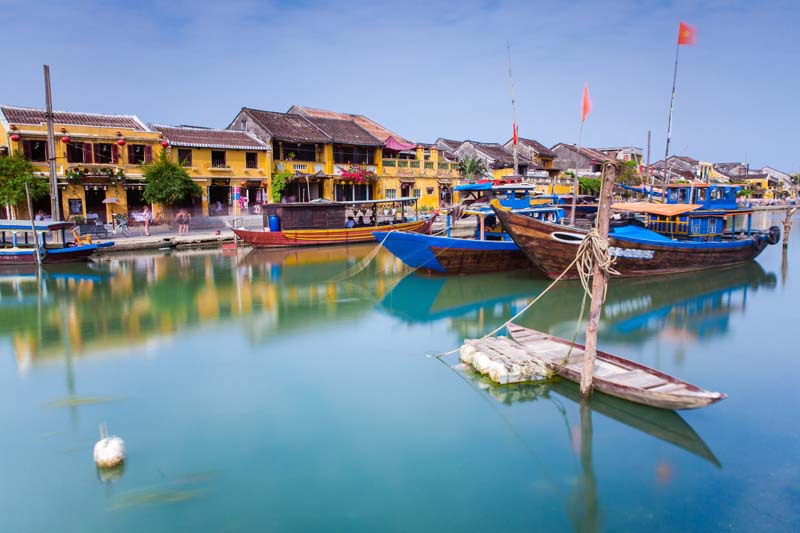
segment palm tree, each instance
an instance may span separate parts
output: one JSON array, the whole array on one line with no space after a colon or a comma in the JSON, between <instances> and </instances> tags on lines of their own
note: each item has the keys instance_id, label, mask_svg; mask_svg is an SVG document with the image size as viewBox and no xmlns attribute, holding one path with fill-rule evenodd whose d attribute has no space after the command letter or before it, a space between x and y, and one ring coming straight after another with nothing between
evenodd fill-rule
<instances>
[{"instance_id":1,"label":"palm tree","mask_svg":"<svg viewBox=\"0 0 800 533\"><path fill-rule=\"evenodd\" d=\"M465 156L459 163L459 170L466 179L471 180L475 180L479 179L488 173L488 170L484 161L481 158Z\"/></svg>"}]
</instances>

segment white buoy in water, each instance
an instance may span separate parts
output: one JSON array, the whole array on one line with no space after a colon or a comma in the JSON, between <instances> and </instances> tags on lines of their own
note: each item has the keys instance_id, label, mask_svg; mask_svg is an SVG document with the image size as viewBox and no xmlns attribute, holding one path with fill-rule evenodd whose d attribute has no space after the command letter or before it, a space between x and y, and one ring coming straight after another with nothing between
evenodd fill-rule
<instances>
[{"instance_id":1,"label":"white buoy in water","mask_svg":"<svg viewBox=\"0 0 800 533\"><path fill-rule=\"evenodd\" d=\"M101 425L100 430L101 439L95 444L93 455L96 465L100 468L109 468L114 467L122 463L125 458L125 451L124 442L121 438L114 436L108 437L107 432L106 425Z\"/></svg>"}]
</instances>

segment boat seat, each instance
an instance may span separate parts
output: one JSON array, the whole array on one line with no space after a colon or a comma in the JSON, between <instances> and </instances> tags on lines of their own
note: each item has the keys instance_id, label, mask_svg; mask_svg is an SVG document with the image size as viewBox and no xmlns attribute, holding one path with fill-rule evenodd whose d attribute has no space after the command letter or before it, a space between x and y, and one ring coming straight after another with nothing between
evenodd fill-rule
<instances>
[{"instance_id":1,"label":"boat seat","mask_svg":"<svg viewBox=\"0 0 800 533\"><path fill-rule=\"evenodd\" d=\"M637 388L648 388L666 384L667 380L638 369L627 372L617 373L604 378L606 381L625 386Z\"/></svg>"},{"instance_id":2,"label":"boat seat","mask_svg":"<svg viewBox=\"0 0 800 533\"><path fill-rule=\"evenodd\" d=\"M648 388L650 392L669 393L685 390L685 385L677 383L665 383L667 384L658 385Z\"/></svg>"}]
</instances>

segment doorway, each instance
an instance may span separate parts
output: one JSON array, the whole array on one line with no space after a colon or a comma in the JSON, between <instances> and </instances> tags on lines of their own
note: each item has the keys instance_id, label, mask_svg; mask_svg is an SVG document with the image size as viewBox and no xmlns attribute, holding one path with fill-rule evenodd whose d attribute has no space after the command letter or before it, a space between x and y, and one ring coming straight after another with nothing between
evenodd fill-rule
<instances>
[{"instance_id":1,"label":"doorway","mask_svg":"<svg viewBox=\"0 0 800 533\"><path fill-rule=\"evenodd\" d=\"M209 210L209 216L221 216L229 214L231 186L213 185L208 186Z\"/></svg>"},{"instance_id":2,"label":"doorway","mask_svg":"<svg viewBox=\"0 0 800 533\"><path fill-rule=\"evenodd\" d=\"M96 215L97 220L101 223L107 223L106 205L102 202L106 197L106 192L100 187L95 186L93 187L87 187L85 191L85 207L88 221L89 218L95 218L91 215Z\"/></svg>"}]
</instances>

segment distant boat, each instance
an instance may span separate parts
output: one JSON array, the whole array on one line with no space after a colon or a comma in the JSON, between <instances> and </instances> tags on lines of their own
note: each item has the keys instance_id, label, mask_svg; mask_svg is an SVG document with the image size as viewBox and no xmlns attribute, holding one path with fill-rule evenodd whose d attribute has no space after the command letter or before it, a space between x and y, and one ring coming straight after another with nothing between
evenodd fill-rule
<instances>
[{"instance_id":1,"label":"distant boat","mask_svg":"<svg viewBox=\"0 0 800 533\"><path fill-rule=\"evenodd\" d=\"M594 388L604 393L634 402L664 409L692 409L704 407L726 398L725 394L705 390L674 377L636 362L601 351L597 351L592 383ZM509 323L508 331L511 338L531 357L539 361L562 377L576 383L580 383L585 347L575 343L570 354L571 341Z\"/></svg>"},{"instance_id":2,"label":"distant boat","mask_svg":"<svg viewBox=\"0 0 800 533\"><path fill-rule=\"evenodd\" d=\"M37 264L37 246L43 264L64 263L85 261L99 249L113 246L114 242L83 244L72 246L66 246L48 243L48 235L54 232L61 232L61 243L66 242L66 230L74 227L73 222L54 222L22 220L1 220L0 225L0 265ZM36 231L36 237L34 237L34 226Z\"/></svg>"},{"instance_id":3,"label":"distant boat","mask_svg":"<svg viewBox=\"0 0 800 533\"><path fill-rule=\"evenodd\" d=\"M273 248L346 244L376 241L373 232L392 230L429 233L433 220L416 217L414 221L406 221L403 207L408 204L416 204L417 198L398 198L392 199L358 201L342 203L320 202L278 204L267 206L264 231L252 231L241 229L233 229L234 233L248 244L256 248ZM348 220L346 213L348 206L369 207L373 210L372 223L362 225L353 220L353 227L346 227ZM381 217L377 208L378 204L401 204L400 222L394 223L395 215L383 215L384 224L377 223Z\"/></svg>"}]
</instances>

